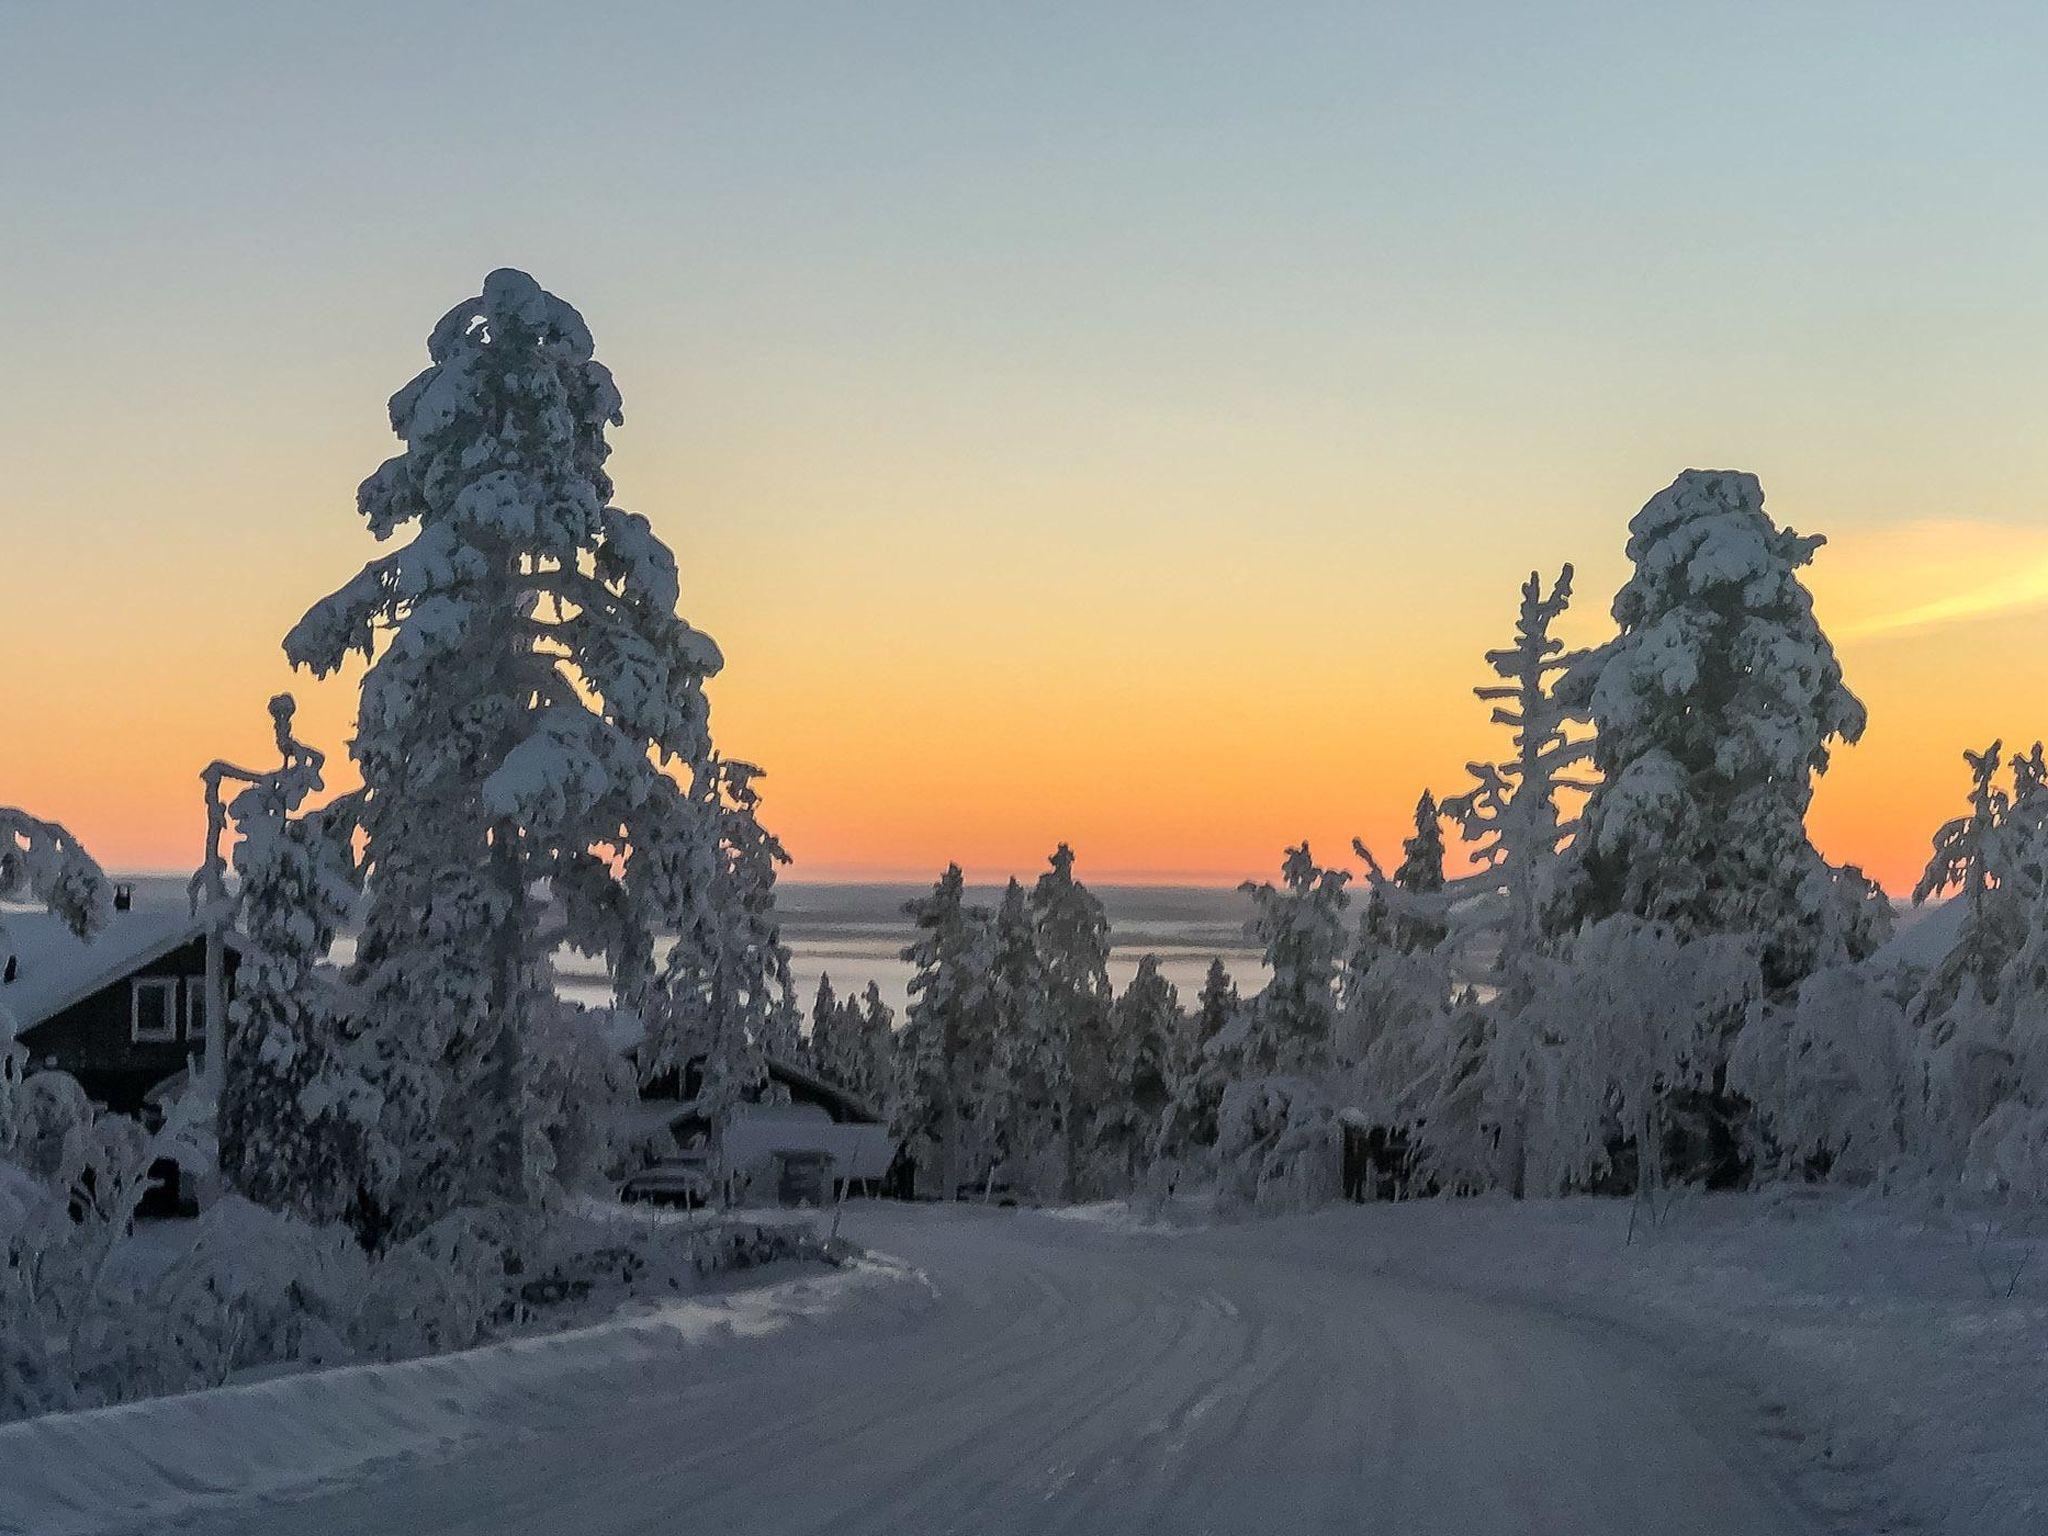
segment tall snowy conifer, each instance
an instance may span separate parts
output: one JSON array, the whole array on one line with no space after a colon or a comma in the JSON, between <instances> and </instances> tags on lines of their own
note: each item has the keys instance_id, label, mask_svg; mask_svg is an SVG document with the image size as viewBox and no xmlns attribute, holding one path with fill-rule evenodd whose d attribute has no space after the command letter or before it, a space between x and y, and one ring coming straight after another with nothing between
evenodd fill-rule
<instances>
[{"instance_id":1,"label":"tall snowy conifer","mask_svg":"<svg viewBox=\"0 0 2048 1536\"><path fill-rule=\"evenodd\" d=\"M642 1073L647 1076L698 1066L697 1102L720 1142L736 1106L762 1089L769 1055L785 1059L795 1050L797 1027L789 951L781 939L775 904L776 873L789 855L760 821L759 769L752 764L714 756L698 771L688 799L698 824L709 827L710 863L686 883L685 899L669 913L677 934L648 1007L652 1033Z\"/></svg>"},{"instance_id":2,"label":"tall snowy conifer","mask_svg":"<svg viewBox=\"0 0 2048 1536\"><path fill-rule=\"evenodd\" d=\"M993 1081L988 1095L992 1154L1015 1181L1032 1160L1043 1155L1054 1143L1058 1111L1057 1094L1065 1069L1054 1042L1028 895L1019 881L1010 879L994 919L990 981L993 1040Z\"/></svg>"},{"instance_id":3,"label":"tall snowy conifer","mask_svg":"<svg viewBox=\"0 0 2048 1536\"><path fill-rule=\"evenodd\" d=\"M1215 1146L1218 1108L1235 1068L1226 1042L1241 1025L1243 1006L1237 989L1220 957L1212 958L1194 1008L1187 1017L1174 1073L1175 1101L1163 1154L1184 1160L1199 1150Z\"/></svg>"},{"instance_id":4,"label":"tall snowy conifer","mask_svg":"<svg viewBox=\"0 0 2048 1536\"><path fill-rule=\"evenodd\" d=\"M1289 1075L1318 1072L1332 1065L1337 1036L1339 970L1347 950L1345 871L1317 867L1306 842L1285 852L1282 885L1246 881L1241 889L1253 898L1257 910L1251 930L1263 945L1272 976L1251 1004L1254 1026L1249 1065L1256 1071Z\"/></svg>"},{"instance_id":5,"label":"tall snowy conifer","mask_svg":"<svg viewBox=\"0 0 2048 1536\"><path fill-rule=\"evenodd\" d=\"M375 1062L324 961L338 931L353 915L361 887L352 842L361 796L344 796L322 810L299 815L303 801L323 787L323 757L291 736L292 700L286 694L271 701L282 765L275 771L251 775L225 810L235 832L233 918L245 938L233 998L229 1004L218 1123L221 1172L247 1199L324 1225L350 1216L365 1237L363 1195L395 1175L393 1151L381 1137L382 1097L375 1084ZM218 872L202 870L192 889L218 888Z\"/></svg>"},{"instance_id":6,"label":"tall snowy conifer","mask_svg":"<svg viewBox=\"0 0 2048 1536\"><path fill-rule=\"evenodd\" d=\"M1177 990L1162 974L1157 956L1145 955L1128 987L1112 1006L1110 1036L1111 1090L1093 1118L1093 1147L1099 1181L1130 1188L1159 1155L1168 1135L1167 1112L1175 1101L1178 1043L1184 1028Z\"/></svg>"},{"instance_id":7,"label":"tall snowy conifer","mask_svg":"<svg viewBox=\"0 0 2048 1536\"><path fill-rule=\"evenodd\" d=\"M950 864L929 894L905 905L919 936L901 955L915 967L899 1068L903 1134L927 1136L939 1149L942 1198L953 1200L967 1171L968 1141L991 1056L989 974L993 928L987 910L966 904L962 872Z\"/></svg>"},{"instance_id":8,"label":"tall snowy conifer","mask_svg":"<svg viewBox=\"0 0 2048 1536\"><path fill-rule=\"evenodd\" d=\"M654 915L636 866L698 832L666 771L695 772L708 754L703 681L722 665L716 645L679 619L676 561L642 517L613 506L605 429L622 421L619 394L578 313L518 271L500 270L441 320L427 341L431 365L390 400L391 425L406 447L362 484L358 507L378 539L413 536L310 611L285 640L291 661L326 676L357 652L369 660L352 751L365 783L360 818L370 902L349 982L378 1057L385 1134L399 1153L395 1173L372 1192L390 1234L404 1236L458 1205L530 1199L523 1057L535 1010L552 1006L549 954L562 941L641 968Z\"/></svg>"},{"instance_id":9,"label":"tall snowy conifer","mask_svg":"<svg viewBox=\"0 0 2048 1536\"><path fill-rule=\"evenodd\" d=\"M1107 972L1110 943L1109 923L1100 901L1072 874L1076 856L1066 843L1059 844L1031 891L1030 903L1044 988L1047 1046L1043 1058L1057 1075L1052 1088L1063 1168L1063 1194L1073 1196L1087 1118L1109 1091L1108 1018L1112 995Z\"/></svg>"},{"instance_id":10,"label":"tall snowy conifer","mask_svg":"<svg viewBox=\"0 0 2048 1536\"><path fill-rule=\"evenodd\" d=\"M1816 775L1827 769L1830 743L1860 739L1866 712L1849 690L1798 574L1825 540L1779 528L1767 517L1757 477L1741 472L1688 470L1632 519L1627 551L1635 570L1612 604L1620 635L1574 661L1556 689L1560 705L1591 717L1598 731L1593 758L1602 778L1583 809L1582 831L1565 855L1553 904L1554 921L1567 930L1618 913L1669 923L1679 938L1707 932L1761 935L1767 983L1785 989L1822 964L1867 953L1881 943L1889 909L1860 872L1831 870L1808 840L1804 821Z\"/></svg>"},{"instance_id":11,"label":"tall snowy conifer","mask_svg":"<svg viewBox=\"0 0 2048 1536\"><path fill-rule=\"evenodd\" d=\"M1454 968L1471 978L1477 956L1494 993L1487 1005L1460 1010L1467 1024L1450 1038L1471 1053L1442 1078L1447 1097L1429 1116L1424 1158L1464 1183L1479 1180L1490 1152L1510 1190L1523 1193L1525 1133L1538 1078L1539 1041L1527 1013L1547 937L1543 907L1555 875L1559 850L1577 830L1560 805L1563 795L1589 792L1593 785L1571 771L1592 756L1593 742L1573 729L1573 714L1556 696L1555 679L1568 664L1552 628L1569 606L1574 569L1566 564L1547 592L1537 571L1523 583L1513 645L1486 652L1487 667L1502 681L1473 690L1490 705L1492 721L1509 729L1512 752L1503 762L1472 762L1473 788L1445 802L1444 813L1458 822L1478 870L1462 882ZM1446 1134L1456 1134L1464 1145L1448 1147Z\"/></svg>"},{"instance_id":12,"label":"tall snowy conifer","mask_svg":"<svg viewBox=\"0 0 2048 1536\"><path fill-rule=\"evenodd\" d=\"M892 1104L896 1033L893 1011L882 999L878 985L871 980L858 1002L849 998L844 1006L850 1015L857 1013L857 1071L846 1084L866 1103L893 1119Z\"/></svg>"},{"instance_id":13,"label":"tall snowy conifer","mask_svg":"<svg viewBox=\"0 0 2048 1536\"><path fill-rule=\"evenodd\" d=\"M807 1056L814 1069L827 1079L845 1085L845 1071L851 1062L852 1030L848 1026L847 1011L836 996L829 974L821 974L812 1004ZM857 1012L852 1019L857 1022Z\"/></svg>"},{"instance_id":14,"label":"tall snowy conifer","mask_svg":"<svg viewBox=\"0 0 2048 1536\"><path fill-rule=\"evenodd\" d=\"M1486 652L1486 663L1503 682L1474 689L1477 697L1492 704L1492 721L1508 728L1513 751L1506 761L1469 763L1475 787L1443 804L1445 814L1458 822L1487 885L1498 893L1486 925L1495 936L1496 978L1518 1001L1527 997L1525 961L1543 942L1542 903L1560 847L1576 830L1559 805L1562 794L1590 791L1591 782L1571 776L1571 769L1591 757L1594 743L1572 733L1572 715L1553 693L1556 674L1567 665L1552 627L1569 605L1574 568L1566 565L1546 595L1539 573L1532 572L1522 589L1514 645Z\"/></svg>"}]
</instances>

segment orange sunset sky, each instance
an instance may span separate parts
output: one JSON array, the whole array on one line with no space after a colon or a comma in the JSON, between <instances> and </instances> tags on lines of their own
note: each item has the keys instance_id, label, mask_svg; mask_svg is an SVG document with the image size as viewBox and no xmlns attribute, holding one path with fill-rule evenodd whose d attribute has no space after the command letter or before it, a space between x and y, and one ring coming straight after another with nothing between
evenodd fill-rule
<instances>
[{"instance_id":1,"label":"orange sunset sky","mask_svg":"<svg viewBox=\"0 0 2048 1536\"><path fill-rule=\"evenodd\" d=\"M1962 747L2048 731L2048 203L2033 195L2048 116L2011 29L2044 29L2029 12L1912 48L1880 7L1855 31L1743 7L1456 15L1304 8L1283 24L1238 10L945 9L622 8L601 27L514 6L482 37L454 11L111 7L15 7L0 22L0 130L10 234L0 255L0 799L67 822L110 867L189 868L201 839L197 771L215 754L263 761L268 694L295 688L306 736L341 755L356 681L293 679L278 648L286 627L376 550L353 511L354 485L392 451L383 400L425 364L424 334L495 265L519 265L583 310L627 400L612 463L620 504L647 513L680 556L686 614L727 650L712 702L721 749L767 766L768 811L806 878L925 877L951 858L977 876L1029 871L1066 838L1093 879L1221 881L1267 872L1301 836L1333 860L1357 833L1391 851L1419 789L1460 790L1466 759L1502 748L1471 690L1531 568L1578 564L1574 641L1604 635L1629 515L1686 466L1753 469L1778 519L1829 536L1809 581L1872 728L1820 786L1812 824L1823 851L1908 887L1934 827L1960 805Z\"/></svg>"}]
</instances>

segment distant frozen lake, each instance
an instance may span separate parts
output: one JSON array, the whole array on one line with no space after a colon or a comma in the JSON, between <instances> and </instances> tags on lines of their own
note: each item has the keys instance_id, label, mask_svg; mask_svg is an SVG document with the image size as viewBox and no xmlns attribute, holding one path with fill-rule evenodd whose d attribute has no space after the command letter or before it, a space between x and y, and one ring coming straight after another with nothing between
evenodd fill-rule
<instances>
[{"instance_id":1,"label":"distant frozen lake","mask_svg":"<svg viewBox=\"0 0 2048 1536\"><path fill-rule=\"evenodd\" d=\"M930 888L912 883L785 883L778 889L778 903L800 1001L807 1011L821 974L829 974L838 994L860 993L872 980L901 1018L912 968L898 957L913 935L902 906ZM1111 983L1121 992L1146 953L1158 955L1163 975L1180 990L1183 1006L1191 1005L1213 957L1221 956L1242 991L1250 993L1263 983L1264 968L1244 932L1252 903L1230 888L1095 886L1112 924ZM577 1001L601 1005L610 997L601 965L566 950L557 957L561 992ZM184 903L184 879L170 876L122 876L135 882L138 909L156 909ZM1002 897L1000 886L969 886L969 901L993 909ZM338 943L336 959L346 959L353 946L346 938Z\"/></svg>"}]
</instances>

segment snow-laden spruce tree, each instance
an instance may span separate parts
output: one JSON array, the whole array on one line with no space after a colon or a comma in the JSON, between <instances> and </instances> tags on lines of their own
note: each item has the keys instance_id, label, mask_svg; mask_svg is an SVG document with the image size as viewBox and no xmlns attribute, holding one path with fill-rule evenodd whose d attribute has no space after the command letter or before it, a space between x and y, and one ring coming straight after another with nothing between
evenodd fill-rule
<instances>
[{"instance_id":1,"label":"snow-laden spruce tree","mask_svg":"<svg viewBox=\"0 0 2048 1536\"><path fill-rule=\"evenodd\" d=\"M1411 1130L1429 1120L1445 1090L1472 1075L1463 1035L1446 1033L1445 1018L1452 991L1444 945L1452 927L1454 888L1445 876L1439 807L1433 795L1424 792L1415 811L1415 833L1404 841L1402 861L1390 878L1361 838L1352 847L1365 865L1369 884L1340 983L1342 1009L1335 1051L1339 1060L1358 1069L1358 1093L1384 1125Z\"/></svg>"},{"instance_id":2,"label":"snow-laden spruce tree","mask_svg":"<svg viewBox=\"0 0 2048 1536\"><path fill-rule=\"evenodd\" d=\"M994 917L989 982L992 1037L991 1078L984 1095L987 1146L994 1163L1012 1183L1056 1193L1059 1089L1064 1077L1064 1062L1053 1037L1029 896L1019 880L1010 879Z\"/></svg>"},{"instance_id":3,"label":"snow-laden spruce tree","mask_svg":"<svg viewBox=\"0 0 2048 1536\"><path fill-rule=\"evenodd\" d=\"M1635 570L1613 601L1618 636L1574 660L1555 690L1560 706L1591 717L1598 730L1592 759L1601 776L1583 810L1581 831L1563 857L1549 917L1565 931L1617 914L1669 923L1679 938L1708 933L1760 935L1766 980L1775 989L1789 988L1821 965L1860 958L1882 942L1890 907L1859 872L1828 867L1806 836L1805 818L1816 775L1826 770L1831 743L1859 739L1866 724L1798 576L1825 540L1777 527L1766 514L1757 477L1741 472L1689 470L1647 503L1631 522L1627 551Z\"/></svg>"},{"instance_id":4,"label":"snow-laden spruce tree","mask_svg":"<svg viewBox=\"0 0 2048 1536\"><path fill-rule=\"evenodd\" d=\"M796 1015L788 947L782 942L775 902L776 872L790 857L760 819L759 768L715 755L699 768L687 799L697 823L711 830L701 837L678 834L675 842L685 848L708 847L709 855L681 885L681 898L667 914L675 936L645 1009L650 1031L641 1064L643 1081L677 1071L685 1082L696 1073L695 1100L719 1145L737 1106L762 1091L769 1056L784 1057L793 1047Z\"/></svg>"},{"instance_id":5,"label":"snow-laden spruce tree","mask_svg":"<svg viewBox=\"0 0 2048 1536\"><path fill-rule=\"evenodd\" d=\"M1160 1155L1186 1163L1208 1152L1216 1143L1218 1113L1226 1087L1238 1070L1228 1043L1239 1029L1244 1009L1239 992L1220 956L1211 961L1193 1010L1186 1017L1173 1074L1175 1094Z\"/></svg>"},{"instance_id":6,"label":"snow-laden spruce tree","mask_svg":"<svg viewBox=\"0 0 2048 1536\"><path fill-rule=\"evenodd\" d=\"M844 1085L854 1049L858 1016L857 1011L850 1015L837 997L828 972L821 975L812 1003L806 1053L808 1061L819 1074L831 1081Z\"/></svg>"},{"instance_id":7,"label":"snow-laden spruce tree","mask_svg":"<svg viewBox=\"0 0 2048 1536\"><path fill-rule=\"evenodd\" d=\"M1059 1183L1064 1196L1074 1197L1087 1118L1109 1090L1108 1017L1113 995L1106 970L1110 948L1110 926L1101 903L1073 873L1075 855L1064 842L1058 846L1029 893L1043 989L1043 1043L1037 1056L1049 1069L1054 1121L1050 1128L1061 1169Z\"/></svg>"},{"instance_id":8,"label":"snow-laden spruce tree","mask_svg":"<svg viewBox=\"0 0 2048 1536\"><path fill-rule=\"evenodd\" d=\"M2011 788L1998 784L2002 747L1996 742L1982 752L1964 752L1972 777L1968 812L1937 830L1929 863L1914 893L1916 902L1951 891L1960 910L1953 943L1922 980L1908 1006L1921 1054L1927 1163L1938 1173L1954 1175L1969 1162L1978 1181L2009 1190L2025 1184L2024 1172L2014 1160L2020 1155L2035 1101L2048 1102L2048 1084L2034 1068L2040 1052L2034 1036L2047 1026L2036 981L2042 905L2048 894L2048 777L2041 745L2010 757ZM1991 1140L1979 1144L1979 1128L1995 1121Z\"/></svg>"},{"instance_id":9,"label":"snow-laden spruce tree","mask_svg":"<svg viewBox=\"0 0 2048 1536\"><path fill-rule=\"evenodd\" d=\"M1982 1061L1976 1066L1987 1086L1974 1092L1953 1078L1969 1072L1970 1063L1938 1062L1948 1080L1940 1083L1938 1106L1952 1114L1951 1128L1965 1128L1968 1137L1961 1170L1969 1186L2036 1205L2048 1197L2048 885L2036 889L2021 942L1998 977L1995 1003L1970 999L1982 1019L1959 1028L1945 1055L1959 1056L1961 1043L1974 1035L1983 1038Z\"/></svg>"},{"instance_id":10,"label":"snow-laden spruce tree","mask_svg":"<svg viewBox=\"0 0 2048 1536\"><path fill-rule=\"evenodd\" d=\"M1486 665L1499 681L1473 690L1490 707L1492 721L1509 729L1510 751L1502 761L1471 762L1473 788L1444 802L1443 812L1460 826L1475 868L1446 894L1457 903L1446 915L1448 974L1485 985L1489 996L1445 1009L1446 990L1410 1024L1434 1038L1425 1051L1441 1059L1426 1101L1416 1104L1422 1166L1442 1183L1468 1186L1497 1181L1519 1194L1524 1183L1523 1142L1542 1044L1532 1031L1526 1010L1534 985L1533 970L1548 942L1543 910L1561 849L1576 829L1560 802L1593 786L1572 772L1591 755L1592 746L1556 694L1557 675L1567 664L1553 628L1570 603L1573 569L1567 564L1548 588L1535 571L1522 586L1513 644L1486 652Z\"/></svg>"},{"instance_id":11,"label":"snow-laden spruce tree","mask_svg":"<svg viewBox=\"0 0 2048 1536\"><path fill-rule=\"evenodd\" d=\"M353 916L361 885L352 843L361 796L346 795L321 810L301 815L302 802L323 788L323 758L291 735L291 699L272 700L282 761L278 771L253 775L225 809L237 836L232 860L239 883L231 899L233 920L244 936L241 960L230 1005L218 1119L220 1170L230 1185L254 1202L322 1225L366 1214L358 1207L365 1191L384 1187L398 1174L396 1152L382 1137L382 1101L372 1049L325 961L338 931ZM220 888L219 874L202 871L193 888Z\"/></svg>"},{"instance_id":12,"label":"snow-laden spruce tree","mask_svg":"<svg viewBox=\"0 0 2048 1536\"><path fill-rule=\"evenodd\" d=\"M1256 904L1250 931L1262 944L1270 979L1246 1010L1248 1026L1241 1054L1241 1075L1229 1085L1219 1108L1218 1165L1225 1197L1252 1203L1300 1204L1330 1197L1338 1181L1337 1138L1328 1075L1334 1064L1339 1022L1339 973L1348 949L1346 872L1318 867L1306 843L1286 850L1282 884L1246 882L1242 888Z\"/></svg>"},{"instance_id":13,"label":"snow-laden spruce tree","mask_svg":"<svg viewBox=\"0 0 2048 1536\"><path fill-rule=\"evenodd\" d=\"M1110 1028L1111 1091L1094 1110L1090 1140L1091 1183L1099 1187L1131 1189L1159 1155L1167 1132L1166 1116L1175 1099L1176 1043L1183 1031L1178 991L1162 973L1157 956L1145 955L1129 985L1112 1006Z\"/></svg>"},{"instance_id":14,"label":"snow-laden spruce tree","mask_svg":"<svg viewBox=\"0 0 2048 1536\"><path fill-rule=\"evenodd\" d=\"M524 1052L534 1010L552 1001L548 957L561 941L622 961L654 926L632 868L696 826L661 789L668 771L694 772L708 753L703 681L722 665L716 645L677 617L677 563L643 517L612 506L606 428L622 421L619 394L576 310L508 268L446 314L427 339L431 365L390 400L391 425L406 447L362 484L358 507L378 539L413 536L312 609L285 640L291 661L326 676L357 653L369 660L352 752L365 783L359 819L370 899L349 983L380 1061L385 1136L399 1154L395 1174L370 1193L389 1232L404 1235L462 1204L527 1201Z\"/></svg>"},{"instance_id":15,"label":"snow-laden spruce tree","mask_svg":"<svg viewBox=\"0 0 2048 1536\"><path fill-rule=\"evenodd\" d=\"M1403 859L1389 878L1361 838L1352 840L1354 850L1367 866L1370 885L1359 915L1360 950L1410 953L1433 948L1447 936L1445 850L1440 822L1448 812L1440 809L1433 793L1423 791L1414 810L1412 834L1402 841Z\"/></svg>"},{"instance_id":16,"label":"snow-laden spruce tree","mask_svg":"<svg viewBox=\"0 0 2048 1536\"><path fill-rule=\"evenodd\" d=\"M1322 1071L1332 1064L1337 1035L1339 971L1349 949L1345 921L1347 872L1317 866L1306 842L1286 851L1280 884L1247 881L1240 888L1254 900L1255 912L1249 931L1262 945L1270 979L1251 1004L1253 1027L1249 1064L1255 1070L1294 1076Z\"/></svg>"},{"instance_id":17,"label":"snow-laden spruce tree","mask_svg":"<svg viewBox=\"0 0 2048 1536\"><path fill-rule=\"evenodd\" d=\"M901 954L916 970L909 984L910 1002L899 1053L899 1135L922 1139L935 1147L942 1199L956 1197L975 1150L968 1143L983 1105L978 1096L988 1080L993 1051L989 982L993 923L987 910L967 904L961 869L950 864L929 894L905 905L918 936Z\"/></svg>"},{"instance_id":18,"label":"snow-laden spruce tree","mask_svg":"<svg viewBox=\"0 0 2048 1536\"><path fill-rule=\"evenodd\" d=\"M1916 1003L1917 1015L1932 1023L1967 986L1986 998L1996 997L2000 977L2025 938L2033 898L2040 888L2037 848L2048 846L2041 828L2040 804L2045 799L2037 766L2042 747L2012 757L2013 788L2009 791L1997 781L2004 762L2002 742L1995 741L1981 752L1963 752L1971 777L1967 813L1944 824L1934 835L1930 859L1912 894L1916 905L1941 895L1963 904L1955 945L1934 970Z\"/></svg>"},{"instance_id":19,"label":"snow-laden spruce tree","mask_svg":"<svg viewBox=\"0 0 2048 1536\"><path fill-rule=\"evenodd\" d=\"M894 1012L883 999L878 985L871 980L858 1002L850 998L844 1005L849 1015L858 1014L856 1069L845 1084L866 1103L893 1119L892 1100L896 1043Z\"/></svg>"},{"instance_id":20,"label":"snow-laden spruce tree","mask_svg":"<svg viewBox=\"0 0 2048 1536\"><path fill-rule=\"evenodd\" d=\"M1570 603L1573 568L1567 564L1546 593L1539 573L1533 572L1523 586L1513 645L1486 652L1486 664L1503 681L1473 690L1492 706L1492 722L1508 727L1511 751L1504 761L1469 763L1473 788L1444 802L1444 813L1459 824L1481 877L1465 894L1491 893L1476 915L1490 934L1495 986L1517 998L1527 993L1526 960L1541 951L1546 935L1541 911L1560 847L1572 838L1577 823L1565 813L1561 799L1594 788L1573 770L1592 756L1593 742L1574 728L1570 710L1555 694L1557 675L1566 665L1563 643L1551 631Z\"/></svg>"}]
</instances>

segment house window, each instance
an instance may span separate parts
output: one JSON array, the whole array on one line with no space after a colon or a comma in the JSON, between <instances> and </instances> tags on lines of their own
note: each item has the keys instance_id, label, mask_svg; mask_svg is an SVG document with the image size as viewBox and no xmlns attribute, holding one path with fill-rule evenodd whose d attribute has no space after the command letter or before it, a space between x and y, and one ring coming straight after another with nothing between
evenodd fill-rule
<instances>
[{"instance_id":1,"label":"house window","mask_svg":"<svg viewBox=\"0 0 2048 1536\"><path fill-rule=\"evenodd\" d=\"M185 1033L187 1040L193 1042L204 1042L207 1033L206 990L204 976L189 976L184 979Z\"/></svg>"},{"instance_id":2,"label":"house window","mask_svg":"<svg viewBox=\"0 0 2048 1536\"><path fill-rule=\"evenodd\" d=\"M177 1039L177 1019L176 1015L177 983L176 978L136 978L131 981L131 1034L134 1041L140 1043L168 1043Z\"/></svg>"}]
</instances>

